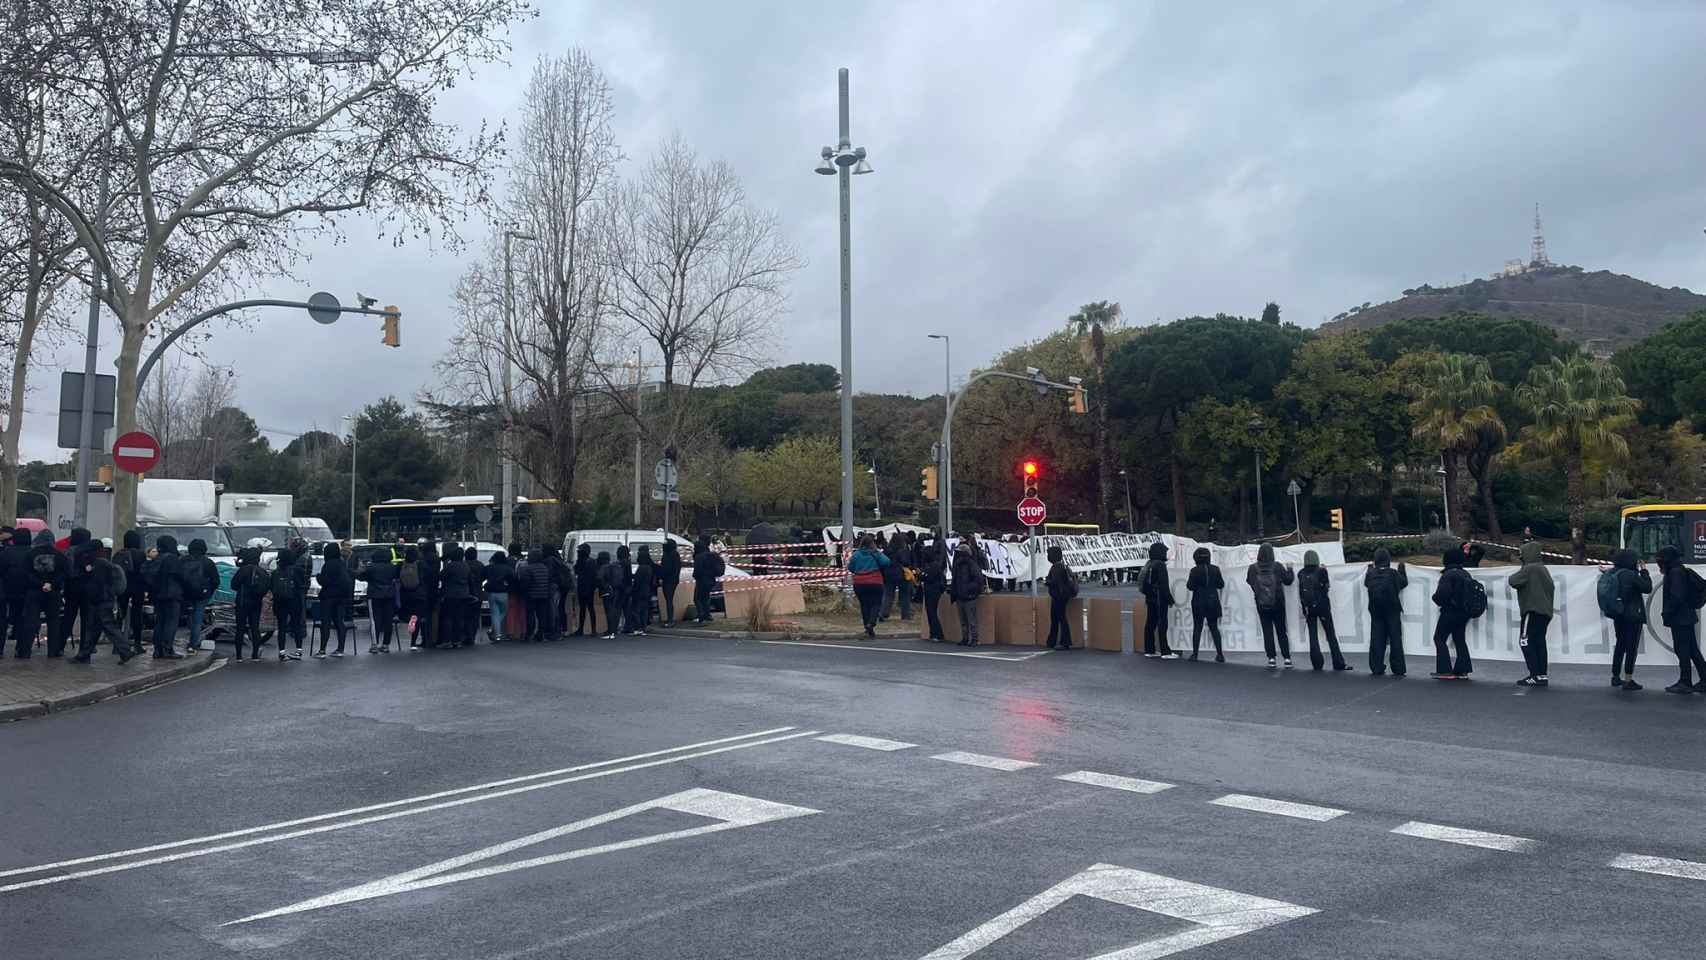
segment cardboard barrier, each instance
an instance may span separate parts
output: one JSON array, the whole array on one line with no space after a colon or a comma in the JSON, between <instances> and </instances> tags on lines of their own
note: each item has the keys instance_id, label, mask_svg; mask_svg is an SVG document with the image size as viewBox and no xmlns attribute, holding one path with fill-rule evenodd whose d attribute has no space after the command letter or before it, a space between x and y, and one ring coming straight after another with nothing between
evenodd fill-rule
<instances>
[{"instance_id":1,"label":"cardboard barrier","mask_svg":"<svg viewBox=\"0 0 1706 960\"><path fill-rule=\"evenodd\" d=\"M744 621L754 601L760 597L767 597L771 604L771 615L780 616L803 613L805 606L802 587L798 582L771 582L763 587L732 589L724 592L724 601L728 619Z\"/></svg>"},{"instance_id":2,"label":"cardboard barrier","mask_svg":"<svg viewBox=\"0 0 1706 960\"><path fill-rule=\"evenodd\" d=\"M1033 609L1030 597L1008 593L986 595L979 599L980 613L980 641L1002 645L1034 645L1035 639L1032 617ZM982 609L987 606L990 612L992 628L986 631L982 629Z\"/></svg>"},{"instance_id":3,"label":"cardboard barrier","mask_svg":"<svg viewBox=\"0 0 1706 960\"><path fill-rule=\"evenodd\" d=\"M942 623L944 635L947 642L956 644L963 638L960 630L958 605L952 602L945 592L939 599L938 613ZM978 627L980 643L991 643L995 635L996 607L988 602L992 596L986 593L978 600ZM920 619L920 638L927 638L928 634L927 620ZM919 610L921 618L924 613Z\"/></svg>"},{"instance_id":4,"label":"cardboard barrier","mask_svg":"<svg viewBox=\"0 0 1706 960\"><path fill-rule=\"evenodd\" d=\"M1071 629L1073 647L1079 647L1085 645L1085 601L1081 599L1068 600L1065 612L1067 622ZM1032 638L1034 644L1040 647L1047 645L1050 622L1050 600L1045 596L1039 596L1035 601L1035 626Z\"/></svg>"},{"instance_id":5,"label":"cardboard barrier","mask_svg":"<svg viewBox=\"0 0 1706 960\"><path fill-rule=\"evenodd\" d=\"M1122 649L1123 633L1123 621L1121 613L1122 600L1112 598L1090 598L1086 604L1087 612L1087 627L1085 633L1085 645L1090 649L1118 652Z\"/></svg>"}]
</instances>

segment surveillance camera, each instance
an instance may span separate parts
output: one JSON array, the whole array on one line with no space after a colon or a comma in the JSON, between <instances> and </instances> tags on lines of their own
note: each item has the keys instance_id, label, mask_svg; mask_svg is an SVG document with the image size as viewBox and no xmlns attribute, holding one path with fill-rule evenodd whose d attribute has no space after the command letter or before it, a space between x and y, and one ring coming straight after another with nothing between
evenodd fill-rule
<instances>
[{"instance_id":1,"label":"surveillance camera","mask_svg":"<svg viewBox=\"0 0 1706 960\"><path fill-rule=\"evenodd\" d=\"M1040 377L1041 373L1040 369L1035 367L1026 367L1026 374L1032 377Z\"/></svg>"},{"instance_id":2,"label":"surveillance camera","mask_svg":"<svg viewBox=\"0 0 1706 960\"><path fill-rule=\"evenodd\" d=\"M365 296L358 292L356 298L361 308L365 309L371 307L377 303L377 299Z\"/></svg>"}]
</instances>

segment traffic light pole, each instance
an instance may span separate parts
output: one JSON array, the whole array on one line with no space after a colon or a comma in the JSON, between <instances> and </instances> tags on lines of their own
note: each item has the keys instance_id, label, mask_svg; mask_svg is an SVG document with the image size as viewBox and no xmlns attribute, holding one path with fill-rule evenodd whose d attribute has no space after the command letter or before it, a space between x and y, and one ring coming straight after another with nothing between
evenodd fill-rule
<instances>
[{"instance_id":1,"label":"traffic light pole","mask_svg":"<svg viewBox=\"0 0 1706 960\"><path fill-rule=\"evenodd\" d=\"M309 310L324 310L335 309L340 313L348 313L384 316L390 314L386 310L367 307L330 306L301 301L264 298L238 301L215 307L196 315L172 330L150 353L139 370L135 392L140 396L149 374L164 352L183 335L211 318L234 311L257 307L285 307Z\"/></svg>"},{"instance_id":2,"label":"traffic light pole","mask_svg":"<svg viewBox=\"0 0 1706 960\"><path fill-rule=\"evenodd\" d=\"M959 390L948 397L940 444L942 461L939 479L943 537L947 538L953 536L952 451L951 433L954 411L971 386L983 380L991 378L1001 378L1014 380L1040 388L1060 390L1071 392L1081 389L1076 385L1056 382L1044 378L1040 375L1023 375L1000 371L984 371L971 377Z\"/></svg>"}]
</instances>

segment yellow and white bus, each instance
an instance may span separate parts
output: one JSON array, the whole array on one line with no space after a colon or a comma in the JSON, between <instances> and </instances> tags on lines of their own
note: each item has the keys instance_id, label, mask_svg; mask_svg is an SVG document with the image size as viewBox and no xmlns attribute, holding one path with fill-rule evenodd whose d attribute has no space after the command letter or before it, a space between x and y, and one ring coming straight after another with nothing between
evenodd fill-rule
<instances>
[{"instance_id":1,"label":"yellow and white bus","mask_svg":"<svg viewBox=\"0 0 1706 960\"><path fill-rule=\"evenodd\" d=\"M1667 545L1677 546L1685 563L1706 563L1706 504L1642 504L1623 507L1621 513L1620 546L1634 550L1639 557L1649 562L1654 560L1660 548Z\"/></svg>"}]
</instances>

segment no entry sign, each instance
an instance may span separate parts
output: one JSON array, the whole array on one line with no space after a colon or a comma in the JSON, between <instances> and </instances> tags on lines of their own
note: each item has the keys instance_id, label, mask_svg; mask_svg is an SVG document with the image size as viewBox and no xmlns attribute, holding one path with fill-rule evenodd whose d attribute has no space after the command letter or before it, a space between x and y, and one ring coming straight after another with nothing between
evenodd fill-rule
<instances>
[{"instance_id":1,"label":"no entry sign","mask_svg":"<svg viewBox=\"0 0 1706 960\"><path fill-rule=\"evenodd\" d=\"M1026 497L1018 503L1016 512L1021 523L1027 526L1037 526L1043 524L1047 517L1046 507L1043 501L1036 497Z\"/></svg>"},{"instance_id":2,"label":"no entry sign","mask_svg":"<svg viewBox=\"0 0 1706 960\"><path fill-rule=\"evenodd\" d=\"M116 439L112 452L115 467L130 473L143 473L151 469L160 461L160 448L158 442L148 433L141 431L132 431L121 435Z\"/></svg>"}]
</instances>

